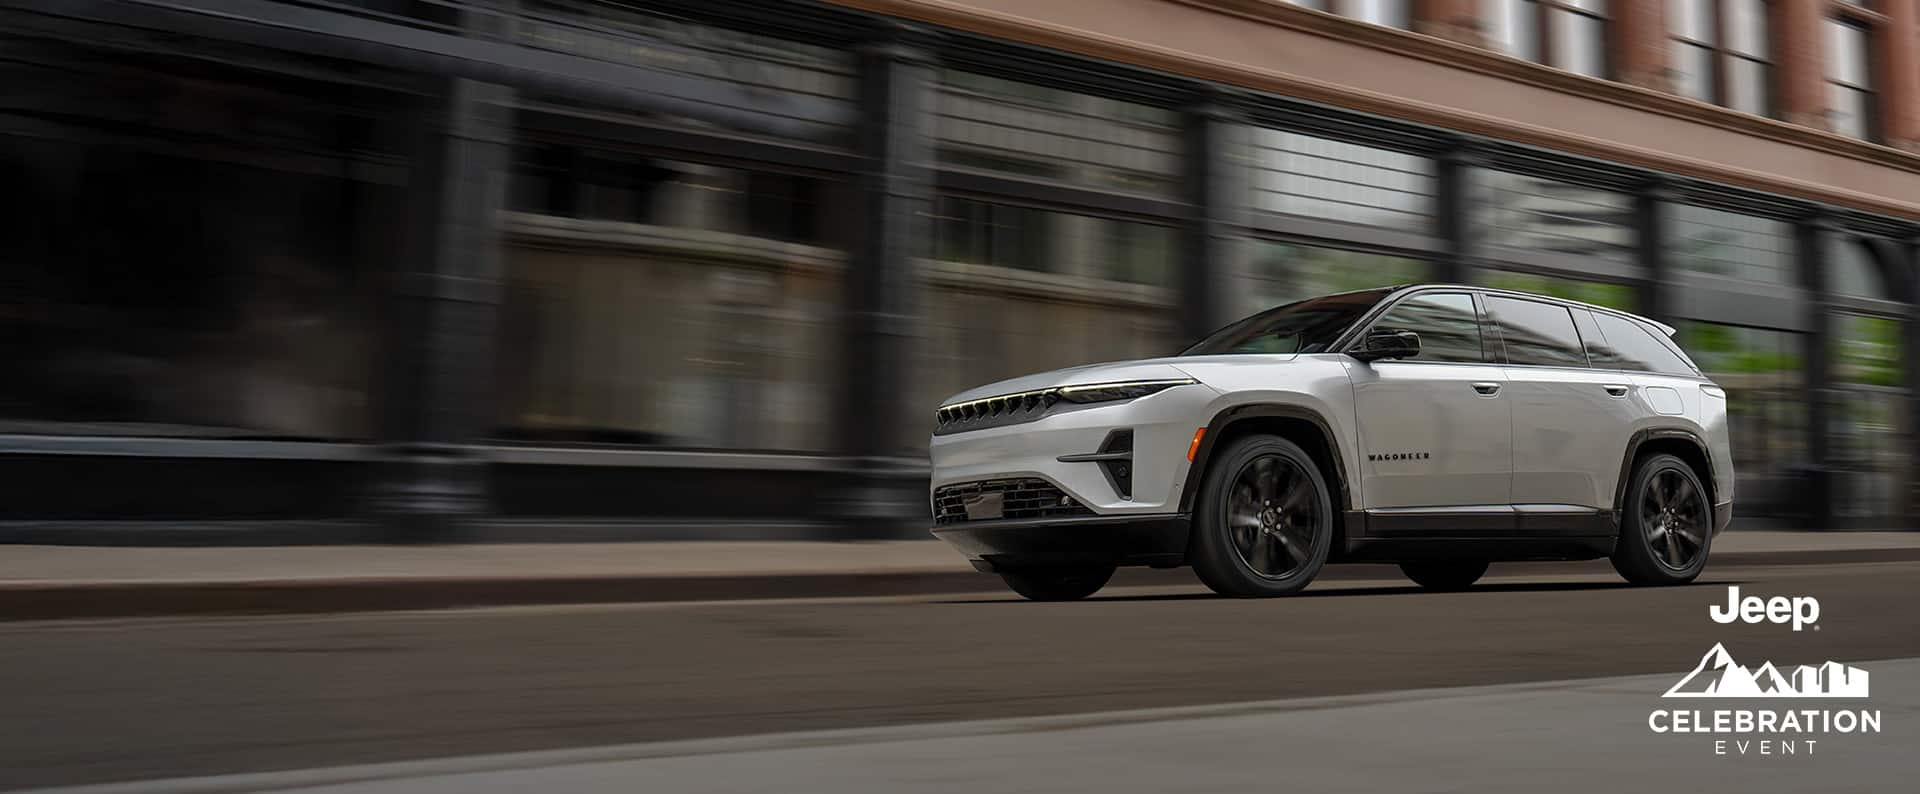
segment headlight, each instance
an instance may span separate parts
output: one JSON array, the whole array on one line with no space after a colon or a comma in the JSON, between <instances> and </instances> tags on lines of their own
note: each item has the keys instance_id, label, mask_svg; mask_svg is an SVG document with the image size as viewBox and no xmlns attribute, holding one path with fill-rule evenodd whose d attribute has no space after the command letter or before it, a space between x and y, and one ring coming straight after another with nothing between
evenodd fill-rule
<instances>
[{"instance_id":1,"label":"headlight","mask_svg":"<svg viewBox=\"0 0 1920 794\"><path fill-rule=\"evenodd\" d=\"M1178 379L1135 381L1062 387L1058 390L1061 399L1076 403L1093 403L1134 399L1156 393L1172 387L1196 384L1193 378Z\"/></svg>"}]
</instances>

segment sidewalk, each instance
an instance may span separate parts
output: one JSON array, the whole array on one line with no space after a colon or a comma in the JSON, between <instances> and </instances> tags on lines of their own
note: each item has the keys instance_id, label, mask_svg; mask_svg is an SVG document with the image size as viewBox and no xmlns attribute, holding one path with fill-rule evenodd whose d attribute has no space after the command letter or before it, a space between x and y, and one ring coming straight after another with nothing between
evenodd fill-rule
<instances>
[{"instance_id":1,"label":"sidewalk","mask_svg":"<svg viewBox=\"0 0 1920 794\"><path fill-rule=\"evenodd\" d=\"M999 590L998 578L975 573L963 558L938 540L853 542L783 541L723 541L413 546L341 546L160 548L0 545L0 620L188 614L227 614L441 608L464 606L867 596ZM1747 531L1728 533L1715 540L1714 562L1719 565L1778 565L1920 560L1920 532L1858 532L1836 533ZM1184 584L1193 581L1188 572L1126 569L1115 584ZM1398 576L1385 566L1332 566L1323 578ZM1562 564L1578 570L1604 570L1604 562Z\"/></svg>"}]
</instances>

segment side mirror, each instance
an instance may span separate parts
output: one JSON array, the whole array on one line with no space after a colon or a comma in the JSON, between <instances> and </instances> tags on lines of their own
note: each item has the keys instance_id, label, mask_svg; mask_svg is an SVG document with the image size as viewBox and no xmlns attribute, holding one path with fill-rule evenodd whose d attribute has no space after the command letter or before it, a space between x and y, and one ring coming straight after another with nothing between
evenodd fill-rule
<instances>
[{"instance_id":1,"label":"side mirror","mask_svg":"<svg viewBox=\"0 0 1920 794\"><path fill-rule=\"evenodd\" d=\"M1370 362L1383 359L1416 357L1420 351L1420 340L1418 334L1412 331L1404 330L1377 329L1368 333L1364 339L1360 350L1352 352L1353 357L1362 361Z\"/></svg>"}]
</instances>

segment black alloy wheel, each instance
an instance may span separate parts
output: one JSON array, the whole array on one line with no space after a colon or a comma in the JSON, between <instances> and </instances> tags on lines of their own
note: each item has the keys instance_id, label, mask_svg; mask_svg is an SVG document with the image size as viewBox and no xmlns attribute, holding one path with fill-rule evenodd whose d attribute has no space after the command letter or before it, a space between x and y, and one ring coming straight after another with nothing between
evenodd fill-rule
<instances>
[{"instance_id":1,"label":"black alloy wheel","mask_svg":"<svg viewBox=\"0 0 1920 794\"><path fill-rule=\"evenodd\" d=\"M1704 569L1712 538L1714 512L1708 493L1698 474L1686 462L1670 454L1657 454L1640 461L1633 474L1623 507L1622 528L1612 560L1618 572L1629 581L1641 584L1679 584L1693 580Z\"/></svg>"},{"instance_id":2,"label":"black alloy wheel","mask_svg":"<svg viewBox=\"0 0 1920 794\"><path fill-rule=\"evenodd\" d=\"M1334 517L1330 489L1314 460L1293 441L1261 435L1239 438L1225 448L1208 471L1196 514L1190 555L1197 574L1212 590L1227 595L1251 597L1289 594L1305 587L1325 564L1334 532Z\"/></svg>"}]
</instances>

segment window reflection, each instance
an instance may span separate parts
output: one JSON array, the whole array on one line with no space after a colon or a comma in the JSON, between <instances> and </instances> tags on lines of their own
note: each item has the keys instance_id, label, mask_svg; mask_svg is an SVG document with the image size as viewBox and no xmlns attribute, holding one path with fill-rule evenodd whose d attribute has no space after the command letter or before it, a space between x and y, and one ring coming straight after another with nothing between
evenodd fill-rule
<instances>
[{"instance_id":1,"label":"window reflection","mask_svg":"<svg viewBox=\"0 0 1920 794\"><path fill-rule=\"evenodd\" d=\"M1869 75L1868 31L1856 23L1830 17L1826 21L1826 77L1828 89L1829 122L1836 133L1864 139L1872 137L1872 119L1873 89Z\"/></svg>"},{"instance_id":2,"label":"window reflection","mask_svg":"<svg viewBox=\"0 0 1920 794\"><path fill-rule=\"evenodd\" d=\"M1633 228L1631 222L1632 199L1626 194L1513 173L1483 169L1477 172L1475 217L1489 245L1601 258L1624 262L1635 261Z\"/></svg>"},{"instance_id":3,"label":"window reflection","mask_svg":"<svg viewBox=\"0 0 1920 794\"><path fill-rule=\"evenodd\" d=\"M1452 362L1479 363L1487 360L1484 352L1481 325L1470 295L1462 293L1419 294L1397 303L1373 324L1372 330L1390 329L1412 331L1420 337L1420 353L1410 360L1426 362Z\"/></svg>"},{"instance_id":4,"label":"window reflection","mask_svg":"<svg viewBox=\"0 0 1920 794\"><path fill-rule=\"evenodd\" d=\"M969 72L942 70L934 123L940 162L944 165L1064 181L1072 184L1169 196L1177 194L1180 172L1178 114L1170 110Z\"/></svg>"},{"instance_id":5,"label":"window reflection","mask_svg":"<svg viewBox=\"0 0 1920 794\"><path fill-rule=\"evenodd\" d=\"M1798 511L1800 506L1779 495L1792 492L1782 487L1793 481L1797 468L1807 460L1806 443L1808 408L1803 394L1805 336L1794 333L1691 321L1679 323L1678 341L1708 377L1726 390L1733 461L1741 481L1740 492L1743 505L1752 504L1758 513Z\"/></svg>"},{"instance_id":6,"label":"window reflection","mask_svg":"<svg viewBox=\"0 0 1920 794\"><path fill-rule=\"evenodd\" d=\"M1669 205L1672 216L1671 230L1666 249L1674 268L1685 271L1783 285L1794 284L1793 259L1796 245L1793 226L1789 222L1688 205Z\"/></svg>"},{"instance_id":7,"label":"window reflection","mask_svg":"<svg viewBox=\"0 0 1920 794\"><path fill-rule=\"evenodd\" d=\"M1430 158L1279 130L1255 128L1252 150L1257 161L1252 175L1254 207L1261 210L1417 231L1431 229L1435 188L1434 164Z\"/></svg>"},{"instance_id":8,"label":"window reflection","mask_svg":"<svg viewBox=\"0 0 1920 794\"><path fill-rule=\"evenodd\" d=\"M523 153L515 213L508 218L508 283L502 313L500 438L696 447L816 450L828 447L826 396L837 344L830 321L839 302L840 237L827 212L846 185L803 177L593 151L576 151L564 157L606 166L561 173L543 168L554 149L535 146Z\"/></svg>"},{"instance_id":9,"label":"window reflection","mask_svg":"<svg viewBox=\"0 0 1920 794\"><path fill-rule=\"evenodd\" d=\"M1428 276L1429 264L1422 260L1256 239L1253 243L1248 269L1235 282L1236 314L1248 314L1314 296L1424 281Z\"/></svg>"},{"instance_id":10,"label":"window reflection","mask_svg":"<svg viewBox=\"0 0 1920 794\"><path fill-rule=\"evenodd\" d=\"M1171 283L1176 232L1172 227L1029 208L942 195L935 201L935 260L988 265L1076 276L1164 286Z\"/></svg>"}]
</instances>

